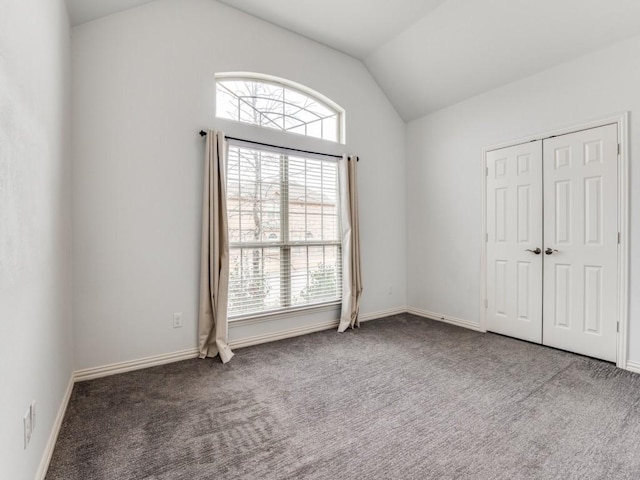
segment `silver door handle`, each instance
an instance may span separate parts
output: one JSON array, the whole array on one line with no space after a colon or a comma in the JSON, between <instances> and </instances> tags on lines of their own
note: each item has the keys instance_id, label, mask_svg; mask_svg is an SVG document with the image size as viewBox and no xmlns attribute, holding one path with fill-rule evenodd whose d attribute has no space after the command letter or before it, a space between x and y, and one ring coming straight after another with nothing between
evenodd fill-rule
<instances>
[{"instance_id":1,"label":"silver door handle","mask_svg":"<svg viewBox=\"0 0 640 480\"><path fill-rule=\"evenodd\" d=\"M559 253L559 251L555 249L548 248L545 250L545 254L548 255L550 255L555 252L555 253Z\"/></svg>"},{"instance_id":2,"label":"silver door handle","mask_svg":"<svg viewBox=\"0 0 640 480\"><path fill-rule=\"evenodd\" d=\"M535 250L529 249L524 250L527 251L528 251L533 253L537 255L539 255L541 253L541 249L537 247Z\"/></svg>"}]
</instances>

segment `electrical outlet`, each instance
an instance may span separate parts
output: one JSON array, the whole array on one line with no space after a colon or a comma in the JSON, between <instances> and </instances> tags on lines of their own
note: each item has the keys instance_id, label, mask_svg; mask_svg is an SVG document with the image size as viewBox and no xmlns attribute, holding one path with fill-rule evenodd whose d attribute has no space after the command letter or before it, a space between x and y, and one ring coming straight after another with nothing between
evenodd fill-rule
<instances>
[{"instance_id":1,"label":"electrical outlet","mask_svg":"<svg viewBox=\"0 0 640 480\"><path fill-rule=\"evenodd\" d=\"M32 430L31 419L31 408L23 415L24 437L24 449L26 449L31 439Z\"/></svg>"},{"instance_id":2,"label":"electrical outlet","mask_svg":"<svg viewBox=\"0 0 640 480\"><path fill-rule=\"evenodd\" d=\"M173 314L173 328L180 328L183 326L182 319L182 312L177 312Z\"/></svg>"},{"instance_id":3,"label":"electrical outlet","mask_svg":"<svg viewBox=\"0 0 640 480\"><path fill-rule=\"evenodd\" d=\"M393 291L393 287L390 285L388 288L388 295L392 295Z\"/></svg>"},{"instance_id":4,"label":"electrical outlet","mask_svg":"<svg viewBox=\"0 0 640 480\"><path fill-rule=\"evenodd\" d=\"M31 403L30 407L31 417L31 429L32 433L35 431L36 427L36 402L34 399Z\"/></svg>"}]
</instances>

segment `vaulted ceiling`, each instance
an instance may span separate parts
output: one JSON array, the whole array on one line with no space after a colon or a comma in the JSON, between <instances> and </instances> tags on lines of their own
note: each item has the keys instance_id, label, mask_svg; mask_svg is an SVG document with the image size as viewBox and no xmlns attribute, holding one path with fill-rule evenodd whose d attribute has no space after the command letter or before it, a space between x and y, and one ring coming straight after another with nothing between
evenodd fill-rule
<instances>
[{"instance_id":1,"label":"vaulted ceiling","mask_svg":"<svg viewBox=\"0 0 640 480\"><path fill-rule=\"evenodd\" d=\"M360 59L364 59L415 22L432 11L446 0L258 0L220 0L221 2L334 48Z\"/></svg>"},{"instance_id":2,"label":"vaulted ceiling","mask_svg":"<svg viewBox=\"0 0 640 480\"><path fill-rule=\"evenodd\" d=\"M640 33L640 0L318 0L219 0L228 5L334 48L362 60L405 120L411 120L462 100L525 77ZM67 0L73 25L149 2L153 0Z\"/></svg>"},{"instance_id":3,"label":"vaulted ceiling","mask_svg":"<svg viewBox=\"0 0 640 480\"><path fill-rule=\"evenodd\" d=\"M640 0L448 0L363 60L404 119L411 120L433 111L557 65L624 39L640 34Z\"/></svg>"},{"instance_id":4,"label":"vaulted ceiling","mask_svg":"<svg viewBox=\"0 0 640 480\"><path fill-rule=\"evenodd\" d=\"M76 25L128 9L153 1L154 0L66 0L67 7L72 25Z\"/></svg>"}]
</instances>

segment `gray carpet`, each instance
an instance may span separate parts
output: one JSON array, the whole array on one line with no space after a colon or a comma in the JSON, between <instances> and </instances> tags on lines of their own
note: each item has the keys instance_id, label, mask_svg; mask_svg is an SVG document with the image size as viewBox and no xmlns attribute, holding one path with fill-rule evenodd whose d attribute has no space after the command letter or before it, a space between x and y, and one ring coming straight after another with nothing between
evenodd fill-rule
<instances>
[{"instance_id":1,"label":"gray carpet","mask_svg":"<svg viewBox=\"0 0 640 480\"><path fill-rule=\"evenodd\" d=\"M640 479L640 376L625 372L610 364L491 334L483 334L407 315L365 323L360 330L339 334L329 331L239 350L231 363L224 366L217 361L191 360L76 384L46 480L151 479L155 480L240 479L510 479Z\"/></svg>"}]
</instances>

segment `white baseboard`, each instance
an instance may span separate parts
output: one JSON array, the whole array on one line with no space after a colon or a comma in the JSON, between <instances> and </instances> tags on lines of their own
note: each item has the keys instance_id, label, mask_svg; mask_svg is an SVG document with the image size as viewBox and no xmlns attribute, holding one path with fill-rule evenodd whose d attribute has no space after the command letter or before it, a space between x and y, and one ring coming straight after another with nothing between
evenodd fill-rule
<instances>
[{"instance_id":1,"label":"white baseboard","mask_svg":"<svg viewBox=\"0 0 640 480\"><path fill-rule=\"evenodd\" d=\"M632 372L636 373L640 373L640 363L636 362L628 361L626 363L625 369Z\"/></svg>"},{"instance_id":2,"label":"white baseboard","mask_svg":"<svg viewBox=\"0 0 640 480\"><path fill-rule=\"evenodd\" d=\"M67 388L60 405L45 447L41 461L35 477L36 480L44 480L47 472L62 424L70 399L75 381L74 374L72 374L69 381Z\"/></svg>"},{"instance_id":3,"label":"white baseboard","mask_svg":"<svg viewBox=\"0 0 640 480\"><path fill-rule=\"evenodd\" d=\"M360 322L364 322L377 319L404 313L407 313L407 307L397 307L391 309L383 310L359 315Z\"/></svg>"},{"instance_id":4,"label":"white baseboard","mask_svg":"<svg viewBox=\"0 0 640 480\"><path fill-rule=\"evenodd\" d=\"M165 364L198 357L200 351L196 348L148 357L139 359L84 369L76 371L74 377L75 381L83 381ZM287 330L248 337L230 342L230 347L236 349L316 332L338 327L338 320L331 321ZM361 315L360 321L367 321L406 312L406 307L398 307L393 309L384 310Z\"/></svg>"},{"instance_id":5,"label":"white baseboard","mask_svg":"<svg viewBox=\"0 0 640 480\"><path fill-rule=\"evenodd\" d=\"M480 332L484 332L478 323L450 316L411 307L407 308L408 313L430 319L439 321L450 324L469 329Z\"/></svg>"},{"instance_id":6,"label":"white baseboard","mask_svg":"<svg viewBox=\"0 0 640 480\"><path fill-rule=\"evenodd\" d=\"M97 367L75 371L75 381L83 381L131 371L194 358L198 357L200 351L196 348L193 348L185 350L164 354L123 362Z\"/></svg>"},{"instance_id":7,"label":"white baseboard","mask_svg":"<svg viewBox=\"0 0 640 480\"><path fill-rule=\"evenodd\" d=\"M198 357L199 353L197 348L184 350L122 362L79 370L74 373L74 381L83 381L165 364ZM230 342L230 347L237 349L321 331L338 327L339 320L331 321L275 332L248 337L236 340ZM368 313L360 315L360 321L364 322L408 312L420 316L475 330L481 331L478 324L453 317L413 308L395 307L395 308Z\"/></svg>"}]
</instances>

